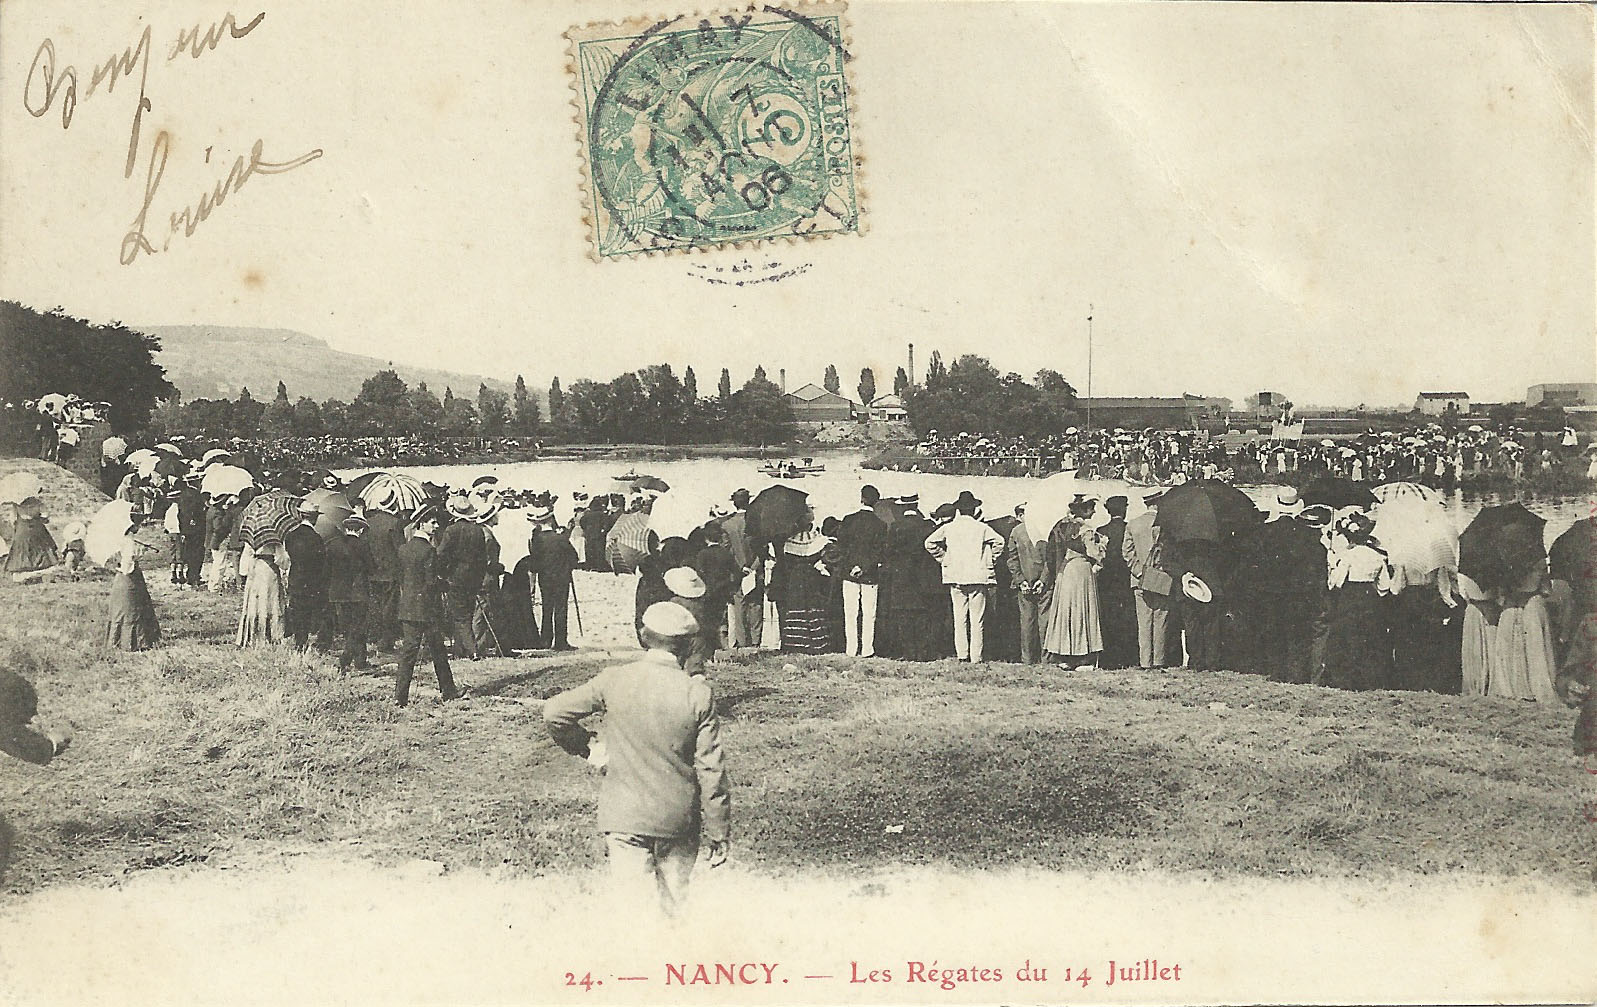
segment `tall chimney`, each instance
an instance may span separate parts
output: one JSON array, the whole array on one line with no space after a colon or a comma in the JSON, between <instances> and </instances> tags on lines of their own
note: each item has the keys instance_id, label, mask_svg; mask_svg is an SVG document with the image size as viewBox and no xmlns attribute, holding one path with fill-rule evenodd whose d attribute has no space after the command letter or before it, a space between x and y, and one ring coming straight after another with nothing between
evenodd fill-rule
<instances>
[{"instance_id":1,"label":"tall chimney","mask_svg":"<svg viewBox=\"0 0 1597 1007\"><path fill-rule=\"evenodd\" d=\"M785 368L779 369L781 390L785 395L787 392L787 385Z\"/></svg>"},{"instance_id":2,"label":"tall chimney","mask_svg":"<svg viewBox=\"0 0 1597 1007\"><path fill-rule=\"evenodd\" d=\"M908 370L907 377L911 386L915 385L914 348L913 343L908 343Z\"/></svg>"}]
</instances>

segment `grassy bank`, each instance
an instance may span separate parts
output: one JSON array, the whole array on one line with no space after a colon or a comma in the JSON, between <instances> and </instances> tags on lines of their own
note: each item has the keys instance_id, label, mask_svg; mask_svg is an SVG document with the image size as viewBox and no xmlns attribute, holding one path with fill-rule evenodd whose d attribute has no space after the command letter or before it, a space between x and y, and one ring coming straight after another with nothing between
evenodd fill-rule
<instances>
[{"instance_id":1,"label":"grassy bank","mask_svg":"<svg viewBox=\"0 0 1597 1007\"><path fill-rule=\"evenodd\" d=\"M1597 830L1581 818L1582 776L1568 759L1568 711L1515 701L1391 693L1349 694L1225 673L1060 672L1057 668L763 656L711 666L735 778L735 855L747 868L778 877L811 868L935 864L1320 877L1421 872L1539 876L1561 886L1588 886ZM0 805L18 835L14 861L1 888L22 893L72 880L111 881L125 872L225 857L253 846L304 846L381 863L420 859L529 875L592 866L603 857L592 831L597 777L548 742L539 714L540 698L582 680L614 658L596 648L558 657L456 664L475 698L443 707L424 672L409 711L391 708L387 675L341 677L327 660L271 648L242 652L230 647L235 599L155 589L168 644L149 654L108 654L94 645L104 581L0 587L0 659L37 683L44 715L70 717L79 726L75 746L51 767L0 764ZM622 622L608 640L623 641L630 579L591 576L580 583L588 620Z\"/></svg>"}]
</instances>

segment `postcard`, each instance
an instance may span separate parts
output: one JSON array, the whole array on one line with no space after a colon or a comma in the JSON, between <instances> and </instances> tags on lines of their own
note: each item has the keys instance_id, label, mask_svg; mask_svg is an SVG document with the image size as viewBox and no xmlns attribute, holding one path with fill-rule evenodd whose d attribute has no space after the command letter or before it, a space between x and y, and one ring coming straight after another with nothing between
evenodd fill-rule
<instances>
[{"instance_id":1,"label":"postcard","mask_svg":"<svg viewBox=\"0 0 1597 1007\"><path fill-rule=\"evenodd\" d=\"M0 30L0 1003L1144 1004L1590 1002L1597 994L1597 284L1593 8L1583 4L544 0L417 2L3 0Z\"/></svg>"}]
</instances>

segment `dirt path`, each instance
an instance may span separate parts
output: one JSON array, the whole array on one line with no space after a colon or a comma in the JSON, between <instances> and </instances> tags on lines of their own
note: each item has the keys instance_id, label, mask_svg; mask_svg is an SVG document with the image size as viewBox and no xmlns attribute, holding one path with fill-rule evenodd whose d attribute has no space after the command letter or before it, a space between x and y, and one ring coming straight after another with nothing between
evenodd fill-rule
<instances>
[{"instance_id":1,"label":"dirt path","mask_svg":"<svg viewBox=\"0 0 1597 1007\"><path fill-rule=\"evenodd\" d=\"M780 882L744 873L735 864L697 879L694 904L679 926L605 916L591 875L508 880L477 873L443 874L425 860L382 870L357 860L262 853L258 860L145 873L116 888L60 887L0 907L0 1003L125 1003L194 1002L323 1003L544 1002L1068 1002L1322 999L1373 1002L1473 1000L1590 1000L1596 993L1597 899L1516 883L1449 884L1421 878L1379 886L1364 883L1222 882L1142 876L922 870ZM753 985L727 990L675 983L670 964L689 979L700 962L713 979L717 963L775 965L739 971ZM1168 978L1103 984L1111 958L1120 966L1156 959ZM927 982L927 976L957 969L999 969L1002 980ZM1019 981L1015 971L1026 962L1049 970L1046 982ZM566 984L566 972L604 982L590 989ZM850 983L874 970L892 975L885 983ZM1086 968L1089 984L1062 977Z\"/></svg>"}]
</instances>

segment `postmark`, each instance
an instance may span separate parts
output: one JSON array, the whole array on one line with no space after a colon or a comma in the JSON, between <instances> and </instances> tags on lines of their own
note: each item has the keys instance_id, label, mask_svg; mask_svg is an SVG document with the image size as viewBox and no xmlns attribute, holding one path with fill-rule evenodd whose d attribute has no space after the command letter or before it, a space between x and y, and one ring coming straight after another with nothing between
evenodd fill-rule
<instances>
[{"instance_id":1,"label":"postmark","mask_svg":"<svg viewBox=\"0 0 1597 1007\"><path fill-rule=\"evenodd\" d=\"M855 135L844 3L752 7L732 13L693 14L659 20L590 25L567 32L584 182L583 197L591 254L596 260L859 232L863 230L861 175L863 161Z\"/></svg>"}]
</instances>

